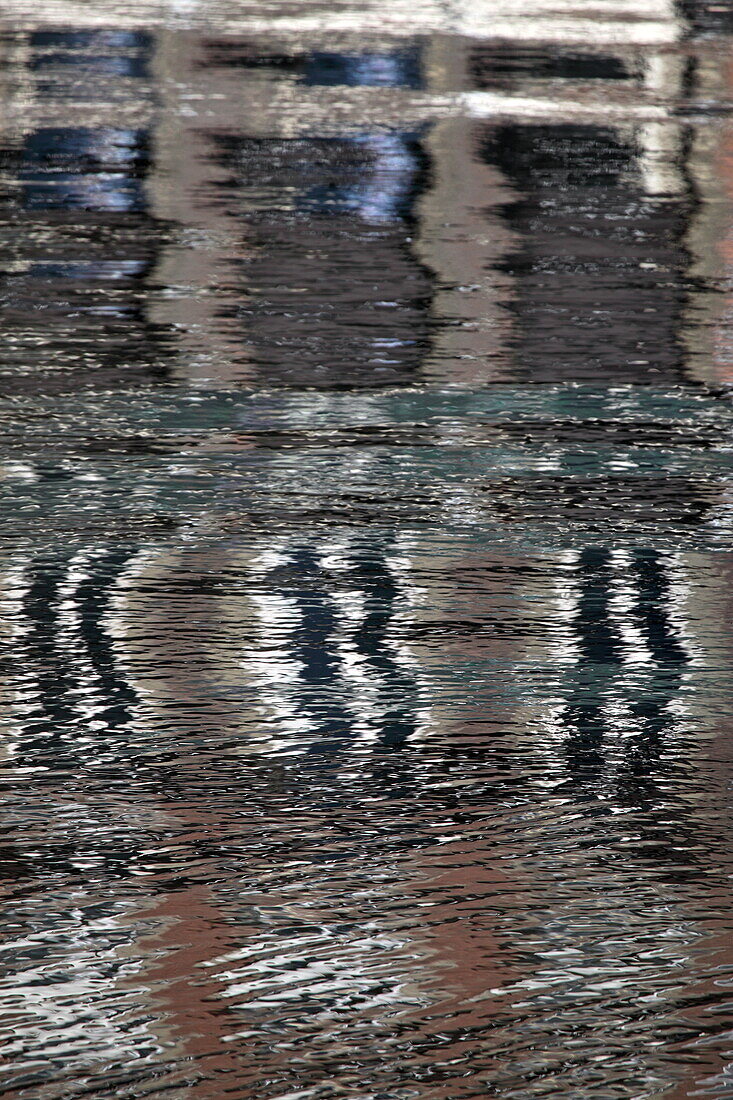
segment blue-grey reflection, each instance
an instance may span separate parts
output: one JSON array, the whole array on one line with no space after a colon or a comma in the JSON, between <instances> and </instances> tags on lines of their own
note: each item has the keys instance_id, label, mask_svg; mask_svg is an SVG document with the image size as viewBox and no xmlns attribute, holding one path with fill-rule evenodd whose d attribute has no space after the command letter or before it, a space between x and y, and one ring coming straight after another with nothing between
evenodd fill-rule
<instances>
[{"instance_id":1,"label":"blue-grey reflection","mask_svg":"<svg viewBox=\"0 0 733 1100\"><path fill-rule=\"evenodd\" d=\"M418 49L402 51L358 54L352 55L317 51L307 54L298 74L303 83L310 86L378 86L418 88L422 86L421 59Z\"/></svg>"},{"instance_id":2,"label":"blue-grey reflection","mask_svg":"<svg viewBox=\"0 0 733 1100\"><path fill-rule=\"evenodd\" d=\"M667 99L646 78L699 51L694 40L677 49L677 8L614 23L611 43L534 42L551 24L523 13L515 45L449 33L394 40L387 25L368 39L330 28L256 41L220 19L260 16L218 4L204 35L180 5L170 27L147 34L106 31L13 32L10 87L25 87L2 147L3 388L19 399L6 402L1 462L5 550L1 573L3 776L14 796L5 802L8 966L0 993L25 996L11 1087L57 1099L72 1094L319 1096L330 1079L359 1097L408 1093L631 1097L718 1090L727 1082L730 865L727 836L730 520L727 397L688 376L689 307L708 303L691 251L727 234L726 127L706 119L704 141L667 115L650 146L659 171L651 188L635 113L664 115ZM463 116L469 89L509 92L497 124ZM456 330L435 376L424 365L440 325ZM648 57L632 35L671 32ZM597 116L604 91L617 98L601 124L577 121ZM728 340L713 311L698 327ZM526 103L548 114L545 123L527 122Z\"/></svg>"},{"instance_id":3,"label":"blue-grey reflection","mask_svg":"<svg viewBox=\"0 0 733 1100\"><path fill-rule=\"evenodd\" d=\"M50 98L60 97L73 88L74 98L93 102L99 95L99 80L141 80L149 78L153 44L153 37L145 31L118 31L106 29L83 31L57 30L35 31L28 36L29 54L28 71L34 74L37 94Z\"/></svg>"},{"instance_id":4,"label":"blue-grey reflection","mask_svg":"<svg viewBox=\"0 0 733 1100\"><path fill-rule=\"evenodd\" d=\"M165 353L160 332L150 321L143 291L162 245L162 227L149 218L146 185L151 171L150 132L146 125L127 125L109 117L85 119L81 111L56 123L51 105L63 98L98 101L102 89L119 103L121 114L131 102L144 102L149 94L147 79L154 43L148 31L62 30L35 31L27 36L27 72L34 99L49 122L26 129L21 138L0 151L0 158L8 184L3 205L28 231L18 237L19 246L3 277L6 295L5 321L10 361L22 361L27 347L42 338L45 349L44 362L33 366L37 386L42 376L46 384L61 389L73 387L84 371L87 384L98 384L122 374L161 378ZM5 386L25 389L22 372L5 374ZM42 305L39 309L29 308L34 296Z\"/></svg>"},{"instance_id":5,"label":"blue-grey reflection","mask_svg":"<svg viewBox=\"0 0 733 1100\"><path fill-rule=\"evenodd\" d=\"M219 158L231 174L226 193L233 212L249 227L252 255L240 265L248 293L238 310L258 373L272 381L323 386L380 387L408 381L420 367L430 336L432 277L414 254L412 239L414 210L428 179L428 166L418 134L384 131L355 137L291 139L218 138Z\"/></svg>"},{"instance_id":6,"label":"blue-grey reflection","mask_svg":"<svg viewBox=\"0 0 733 1100\"><path fill-rule=\"evenodd\" d=\"M76 128L42 128L30 135L24 146L19 177L22 184L23 205L29 209L51 209L64 208L121 212L142 210L145 204L142 177L148 159L145 131L104 128L95 130L80 127Z\"/></svg>"},{"instance_id":7,"label":"blue-grey reflection","mask_svg":"<svg viewBox=\"0 0 733 1100\"><path fill-rule=\"evenodd\" d=\"M304 53L277 53L263 50L260 42L220 40L207 42L205 53L205 65L227 68L263 70L273 70L294 79L307 87L403 87L415 89L423 87L422 50L418 45L397 49L353 53L324 50L315 50Z\"/></svg>"},{"instance_id":8,"label":"blue-grey reflection","mask_svg":"<svg viewBox=\"0 0 733 1100\"><path fill-rule=\"evenodd\" d=\"M382 223L408 220L414 205L423 159L417 134L384 132L353 139L353 152L350 158L363 167L357 180L337 182L333 179L320 181L305 191L298 201L298 206L314 213L352 213L367 222Z\"/></svg>"}]
</instances>

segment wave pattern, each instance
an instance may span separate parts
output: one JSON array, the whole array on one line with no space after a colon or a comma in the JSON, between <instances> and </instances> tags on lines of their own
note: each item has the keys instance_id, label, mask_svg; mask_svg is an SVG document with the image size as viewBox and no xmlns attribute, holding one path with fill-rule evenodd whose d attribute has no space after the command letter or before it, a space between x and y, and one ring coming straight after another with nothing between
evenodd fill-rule
<instances>
[{"instance_id":1,"label":"wave pattern","mask_svg":"<svg viewBox=\"0 0 733 1100\"><path fill-rule=\"evenodd\" d=\"M480 1097L627 1100L733 1095L731 775L733 514L731 21L722 4L585 5L440 4L128 3L55 1L33 16L12 0L0 15L0 787L3 799L0 1095L17 1100L245 1100L467 1100Z\"/></svg>"}]
</instances>

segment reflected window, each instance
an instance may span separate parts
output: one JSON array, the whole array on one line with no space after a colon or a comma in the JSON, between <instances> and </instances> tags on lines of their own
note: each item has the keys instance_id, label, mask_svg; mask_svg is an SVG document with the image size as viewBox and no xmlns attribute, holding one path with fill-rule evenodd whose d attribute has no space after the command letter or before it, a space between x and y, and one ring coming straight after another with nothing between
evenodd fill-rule
<instances>
[{"instance_id":1,"label":"reflected window","mask_svg":"<svg viewBox=\"0 0 733 1100\"><path fill-rule=\"evenodd\" d=\"M76 208L96 210L127 211L144 209L144 197L141 177L148 160L146 132L140 129L40 128L28 137L23 150L20 176L24 206L32 209Z\"/></svg>"},{"instance_id":2,"label":"reflected window","mask_svg":"<svg viewBox=\"0 0 733 1100\"><path fill-rule=\"evenodd\" d=\"M43 83L44 76L51 77L55 70L61 70L60 79L67 80L73 76L75 98L79 98L79 85L84 85L84 72L95 78L105 76L138 79L149 76L149 63L153 44L151 35L139 32L103 30L83 31L37 31L28 38L32 55L28 68L39 75L39 92L54 90L58 92L57 85ZM98 99L99 87L91 84L88 90L89 98ZM64 70L73 70L65 76Z\"/></svg>"},{"instance_id":3,"label":"reflected window","mask_svg":"<svg viewBox=\"0 0 733 1100\"><path fill-rule=\"evenodd\" d=\"M279 54L262 52L261 44L249 42L214 42L207 45L205 67L226 67L256 70L273 70L308 86L371 86L421 88L423 84L420 50L416 47L394 50L354 54L331 51L315 51L305 54Z\"/></svg>"}]
</instances>

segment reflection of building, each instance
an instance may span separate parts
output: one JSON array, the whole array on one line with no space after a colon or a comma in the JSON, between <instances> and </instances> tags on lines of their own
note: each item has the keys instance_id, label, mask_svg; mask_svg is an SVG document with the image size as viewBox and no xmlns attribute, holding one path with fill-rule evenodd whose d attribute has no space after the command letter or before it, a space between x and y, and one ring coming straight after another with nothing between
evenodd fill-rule
<instances>
[{"instance_id":1,"label":"reflection of building","mask_svg":"<svg viewBox=\"0 0 733 1100\"><path fill-rule=\"evenodd\" d=\"M156 377L161 372L162 348L146 318L140 295L158 247L159 230L147 215L143 181L148 168L147 130L133 119L110 118L126 97L139 97L151 46L149 35L134 33L48 31L22 34L23 54L14 54L12 63L23 76L14 118L23 119L22 105L27 103L29 119L21 133L10 129L2 156L5 181L4 218L13 225L13 236L5 242L4 309L4 386L17 390L45 386L54 390ZM56 103L71 89L77 98L85 90L91 105L74 118L55 119ZM101 117L95 110L99 81L104 79L112 110Z\"/></svg>"},{"instance_id":2,"label":"reflection of building","mask_svg":"<svg viewBox=\"0 0 733 1100\"><path fill-rule=\"evenodd\" d=\"M665 939L662 917L650 932L648 906L687 909L663 870L674 867L674 786L661 822L647 812L670 760L684 774L714 723L687 694L696 660L717 646L728 671L727 625L689 584L684 555L652 544L657 512L680 545L715 503L716 485L667 470L675 429L654 410L654 387L685 382L691 194L710 147L684 163L685 127L671 111L686 85L672 44L682 31L671 7L660 2L648 18L599 20L594 51L577 46L590 27L580 11L557 23L469 7L428 44L349 41L339 48L261 41L233 25L227 38L190 31L78 41L23 39L38 125L11 132L4 187L26 223L45 227L41 254L24 251L9 283L35 302L44 288L61 326L47 325L59 372L87 345L89 374L125 384L138 363L150 379L163 351L171 380L211 389L307 387L298 434L258 432L221 416L222 432L201 432L185 458L211 476L189 496L185 533L115 551L62 549L47 559L19 551L6 572L4 605L17 628L6 689L22 760L62 754L72 773L94 759L124 772L123 831L112 855L146 878L153 947L165 952L140 1000L167 1024L176 1055L201 1058L241 1087L250 1069L217 996L268 1019L274 993L300 1010L307 982L319 1039L353 1045L338 1023L366 1004L377 1041L392 1036L395 1012L429 1009L404 1032L428 1070L439 1047L453 1098L458 1039L445 1031L441 1004L482 1039L513 998L536 999L536 1080L552 1042L557 1065L591 1060L576 1041L600 1018L642 1079L653 1059L634 1016L622 1031L630 969L643 968L658 1012L672 1014L669 978L699 931ZM374 886L357 918L333 921L333 867L309 850L284 888L267 850L266 868L247 866L256 900L242 888L242 841L271 827L282 787L285 820L296 797L325 851L347 819L339 888ZM612 910L588 918L589 895L609 877L577 843L599 809L641 835L638 867L616 861ZM100 63L115 95L86 120L44 117L44 85L60 90L70 65L78 101ZM210 859L197 880L158 898L149 830L180 844L169 861ZM224 493L216 453L250 466L278 501L243 517L237 482ZM401 422L380 392L345 415L327 390L405 390L413 419ZM161 105L155 122L120 109L121 85L152 80ZM472 416L471 392L496 381L515 399L514 416ZM489 548L491 533L514 528L551 549ZM298 864L300 840L287 819L278 836L286 863ZM703 835L718 807L704 790L690 827ZM252 910L252 924L227 923L226 890ZM511 907L529 949L517 960L503 916ZM157 821L129 815L139 793L156 801ZM282 498L307 497L300 470L329 491L284 508ZM100 474L98 543L104 545L109 494ZM393 939L371 933L400 909L408 910ZM599 391L584 420L572 382ZM146 489L162 498L171 486L156 467ZM285 913L285 929L257 921L268 906ZM404 512L377 514L383 485ZM228 824L205 784L226 789ZM591 867L595 878L576 894L567 885ZM311 764L294 794L293 759ZM341 766L359 771L361 785L342 784ZM636 452L652 420L647 465ZM481 34L502 32L515 44L489 44ZM643 380L644 394L608 395ZM303 1042L285 1020L283 1045ZM427 400L424 381L451 389ZM427 900L428 921L419 927L413 913ZM726 589L725 564L709 586ZM382 834L365 856L353 847ZM428 458L402 461L410 445ZM63 323L75 309L73 342ZM497 1057L490 1074L511 1074ZM540 412L524 420L521 400Z\"/></svg>"},{"instance_id":3,"label":"reflection of building","mask_svg":"<svg viewBox=\"0 0 733 1100\"><path fill-rule=\"evenodd\" d=\"M254 358L277 384L384 386L421 375L455 381L506 378L513 310L504 308L513 282L499 262L512 250L512 221L503 210L513 194L498 161L471 155L481 131L464 117L501 117L504 134L541 121L551 142L554 126L575 127L579 140L602 118L607 146L624 150L620 171L641 205L647 197L675 195L684 185L674 164L682 133L673 109L684 87L685 69L673 47L684 29L672 5L663 1L641 13L633 5L595 17L592 37L582 13L571 6L560 24L528 9L518 18L498 8L486 22L479 9L456 6L441 15L443 34L416 45L414 38L362 37L359 50L336 51L318 36L317 13L310 8L302 28L308 35L308 52L291 36L291 13L274 9L266 29L249 16L226 26L228 36L164 32L154 61L166 108L156 139L156 171L149 187L155 213L189 222L161 256L156 279L163 289L152 316L176 330L180 377L236 381L251 378ZM387 202L397 214L411 193L420 215L415 234L386 217L381 234L369 219L369 202ZM345 266L354 285L347 297L323 298ZM626 310L638 330L652 319L635 300ZM636 375L644 365L643 348L634 347L627 370ZM651 286L660 268L652 261L636 273ZM462 156L462 175L457 187L450 170L454 155ZM629 268L617 264L618 291L629 283ZM668 231L662 206L657 216L659 242ZM379 303L397 301L400 314L388 315ZM382 344L372 348L371 329L384 329ZM301 286L289 285L294 262L302 275ZM363 132L366 102L373 137ZM643 215L630 234L646 232ZM627 334L628 347L644 341ZM487 206L496 209L487 227Z\"/></svg>"}]
</instances>

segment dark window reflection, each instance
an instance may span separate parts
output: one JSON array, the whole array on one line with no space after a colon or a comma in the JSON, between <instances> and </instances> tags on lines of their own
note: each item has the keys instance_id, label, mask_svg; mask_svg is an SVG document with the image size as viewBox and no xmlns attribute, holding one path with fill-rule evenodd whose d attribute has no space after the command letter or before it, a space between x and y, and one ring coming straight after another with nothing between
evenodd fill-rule
<instances>
[{"instance_id":1,"label":"dark window reflection","mask_svg":"<svg viewBox=\"0 0 733 1100\"><path fill-rule=\"evenodd\" d=\"M110 551L94 559L84 571L84 577L69 591L68 580L69 562L38 559L29 571L27 592L23 608L26 629L22 646L17 650L25 669L24 698L24 722L28 738L25 750L33 756L59 752L73 755L86 749L76 747L82 715L95 722L101 747L107 736L132 719L129 708L134 701L134 694L116 670L111 641L104 625L113 584L132 555L129 551Z\"/></svg>"},{"instance_id":2,"label":"dark window reflection","mask_svg":"<svg viewBox=\"0 0 733 1100\"><path fill-rule=\"evenodd\" d=\"M29 45L32 52L28 68L36 76L38 93L58 98L64 95L69 81L73 80L73 94L75 99L99 100L101 79L125 79L138 80L150 76L150 61L153 49L153 37L141 31L119 31L102 29L85 31L62 30L52 31L36 31L29 36Z\"/></svg>"},{"instance_id":3,"label":"dark window reflection","mask_svg":"<svg viewBox=\"0 0 733 1100\"><path fill-rule=\"evenodd\" d=\"M419 88L422 84L419 55L416 50L387 53L372 53L352 56L332 53L314 53L307 55L300 71L303 84L312 85L385 86Z\"/></svg>"},{"instance_id":4,"label":"dark window reflection","mask_svg":"<svg viewBox=\"0 0 733 1100\"><path fill-rule=\"evenodd\" d=\"M206 65L210 66L246 69L271 69L288 74L307 86L380 86L418 88L423 86L420 50L416 47L389 51L347 54L328 51L315 51L304 54L280 54L263 52L260 44L245 42L215 42L208 45L206 52Z\"/></svg>"},{"instance_id":5,"label":"dark window reflection","mask_svg":"<svg viewBox=\"0 0 733 1100\"><path fill-rule=\"evenodd\" d=\"M566 758L571 775L604 796L614 787L632 805L653 796L658 784L664 781L667 741L677 722L673 708L690 658L671 615L672 592L667 558L657 551L639 547L630 552L630 561L617 562L607 548L593 547L581 551L576 565L577 605L571 628L578 656L577 663L568 681L564 717L567 724ZM625 623L634 629L634 643L622 640L621 627ZM620 753L616 736L625 723L627 730ZM625 595L622 609L613 606L621 586ZM627 713L618 710L618 702L626 703Z\"/></svg>"},{"instance_id":6,"label":"dark window reflection","mask_svg":"<svg viewBox=\"0 0 733 1100\"><path fill-rule=\"evenodd\" d=\"M4 334L7 339L3 385L13 390L37 387L62 389L165 374L165 350L158 331L147 319L146 283L164 241L164 228L149 217L146 184L152 170L148 126L115 124L108 109L105 126L77 111L72 123L57 104L67 99L100 101L100 95L142 111L150 88L140 79L147 75L154 42L148 33L103 29L71 31L51 30L29 34L27 72L35 99L49 120L0 150L0 164L5 182L2 198L7 217L16 220L19 232L4 245Z\"/></svg>"},{"instance_id":7,"label":"dark window reflection","mask_svg":"<svg viewBox=\"0 0 733 1100\"><path fill-rule=\"evenodd\" d=\"M689 260L683 244L692 202L687 196L655 198L643 192L639 178L636 147L610 128L565 124L503 125L486 133L481 156L501 169L520 197L505 209L505 217L521 242L504 266L516 277L513 310L517 319L515 342L515 375L528 381L650 381L658 385L682 379L685 361L679 337L688 290L684 275Z\"/></svg>"},{"instance_id":8,"label":"dark window reflection","mask_svg":"<svg viewBox=\"0 0 733 1100\"><path fill-rule=\"evenodd\" d=\"M238 312L262 378L283 384L376 387L409 381L421 363L429 337L429 307L432 291L432 275L419 263L412 248L413 216L417 198L427 184L428 168L418 133L384 131L349 138L219 139L220 158L230 171L229 200L233 211L246 223L252 258L241 264L246 296Z\"/></svg>"},{"instance_id":9,"label":"dark window reflection","mask_svg":"<svg viewBox=\"0 0 733 1100\"><path fill-rule=\"evenodd\" d=\"M48 209L67 207L95 210L126 211L142 209L145 203L142 179L148 160L146 135L144 131L105 128L96 130L81 128L45 128L36 131L26 140L22 155L21 179L23 184L23 202L26 207Z\"/></svg>"},{"instance_id":10,"label":"dark window reflection","mask_svg":"<svg viewBox=\"0 0 733 1100\"><path fill-rule=\"evenodd\" d=\"M627 80L631 75L623 58L601 54L568 52L553 52L537 47L533 48L514 43L497 46L483 45L473 50L469 62L469 71L472 87L478 89L491 89L518 86L528 79L609 80Z\"/></svg>"},{"instance_id":11,"label":"dark window reflection","mask_svg":"<svg viewBox=\"0 0 733 1100\"><path fill-rule=\"evenodd\" d=\"M677 0L678 6L682 15L687 21L690 32L694 34L713 35L728 35L733 34L733 5L725 0L717 3L706 0Z\"/></svg>"}]
</instances>

